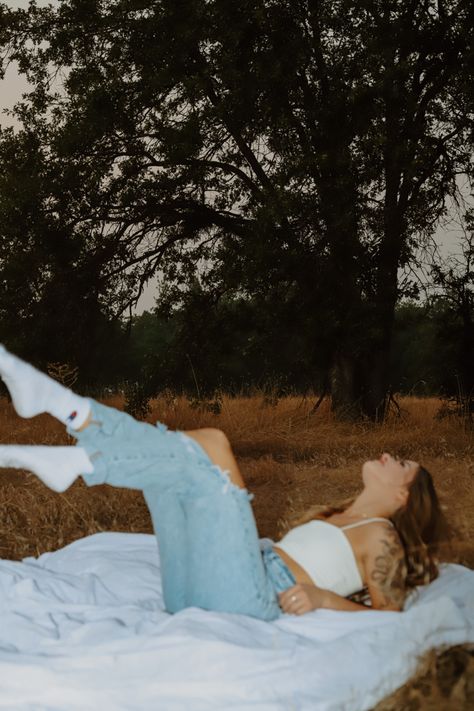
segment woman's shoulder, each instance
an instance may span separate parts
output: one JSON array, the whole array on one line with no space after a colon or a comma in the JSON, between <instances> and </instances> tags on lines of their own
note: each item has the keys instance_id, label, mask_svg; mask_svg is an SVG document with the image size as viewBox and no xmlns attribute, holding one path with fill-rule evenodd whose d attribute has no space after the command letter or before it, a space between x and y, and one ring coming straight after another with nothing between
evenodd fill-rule
<instances>
[{"instance_id":1,"label":"woman's shoulder","mask_svg":"<svg viewBox=\"0 0 474 711\"><path fill-rule=\"evenodd\" d=\"M357 555L360 557L361 563L372 568L376 564L390 566L394 560L398 561L404 559L405 555L403 545L396 528L389 520L368 521L363 525L343 530Z\"/></svg>"},{"instance_id":2,"label":"woman's shoulder","mask_svg":"<svg viewBox=\"0 0 474 711\"><path fill-rule=\"evenodd\" d=\"M359 539L359 547L366 572L366 578L368 582L381 582L385 577L385 582L392 578L397 580L397 584L401 584L402 579L406 572L405 550L397 530L394 525L388 522L376 522L363 528L366 529L363 539Z\"/></svg>"},{"instance_id":3,"label":"woman's shoulder","mask_svg":"<svg viewBox=\"0 0 474 711\"><path fill-rule=\"evenodd\" d=\"M360 527L359 531L369 547L377 551L390 549L395 554L403 551L403 546L400 537L396 528L390 520L386 520L368 521L366 526Z\"/></svg>"}]
</instances>

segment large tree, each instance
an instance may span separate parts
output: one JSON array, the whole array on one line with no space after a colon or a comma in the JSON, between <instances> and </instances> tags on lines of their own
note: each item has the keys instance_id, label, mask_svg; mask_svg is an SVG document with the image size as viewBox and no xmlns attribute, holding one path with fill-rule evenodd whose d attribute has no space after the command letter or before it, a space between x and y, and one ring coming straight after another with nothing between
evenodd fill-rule
<instances>
[{"instance_id":1,"label":"large tree","mask_svg":"<svg viewBox=\"0 0 474 711\"><path fill-rule=\"evenodd\" d=\"M383 416L389 384L389 358L394 309L400 294L398 271L409 262L418 239L431 233L444 208L446 195L455 192L455 173L471 169L472 107L469 102L473 13L468 0L249 0L236 3L231 0L64 0L59 7L3 14L3 44L31 81L34 89L18 109L25 132L6 138L24 148L27 137L37 136L49 176L42 208L55 217L64 241L81 244L109 308L118 313L134 302L148 278L160 271L170 299L178 300L184 285L193 281L197 270L202 286L215 300L228 292L290 302L317 356L323 340L335 409L351 414L361 411L374 419ZM18 230L16 242L24 246L24 235ZM10 263L4 249L3 270Z\"/></svg>"}]
</instances>

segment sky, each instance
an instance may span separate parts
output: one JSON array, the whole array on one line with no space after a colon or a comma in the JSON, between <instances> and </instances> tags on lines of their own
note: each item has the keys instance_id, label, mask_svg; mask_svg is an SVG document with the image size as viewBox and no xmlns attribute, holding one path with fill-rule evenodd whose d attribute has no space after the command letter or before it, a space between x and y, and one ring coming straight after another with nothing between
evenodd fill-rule
<instances>
[{"instance_id":1,"label":"sky","mask_svg":"<svg viewBox=\"0 0 474 711\"><path fill-rule=\"evenodd\" d=\"M25 78L18 74L17 67L12 63L7 72L4 80L0 81L0 125L4 126L15 125L15 121L2 113L4 109L12 108L15 103L28 88ZM458 244L460 233L456 220L454 210L450 210L450 215L443 225L438 226L435 236L435 241L438 246L440 253L444 256L459 252ZM136 312L139 313L154 306L157 288L156 282L152 280L147 286L136 308ZM0 0L11 9L28 8L28 0ZM37 0L37 6L58 5L62 0Z\"/></svg>"},{"instance_id":2,"label":"sky","mask_svg":"<svg viewBox=\"0 0 474 711\"><path fill-rule=\"evenodd\" d=\"M3 126L16 125L15 120L3 114L3 109L11 109L21 96L28 88L28 84L24 76L20 75L17 70L16 62L11 64L7 70L4 80L0 80L0 124ZM26 9L29 4L29 0L0 0L1 3L12 9ZM58 5L61 0L36 0L38 7L50 5Z\"/></svg>"}]
</instances>

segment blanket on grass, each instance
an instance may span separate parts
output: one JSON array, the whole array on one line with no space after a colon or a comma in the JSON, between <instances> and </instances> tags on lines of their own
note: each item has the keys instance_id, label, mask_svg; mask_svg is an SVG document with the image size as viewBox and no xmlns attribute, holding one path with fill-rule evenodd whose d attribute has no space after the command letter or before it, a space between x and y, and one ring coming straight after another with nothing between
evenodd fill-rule
<instances>
[{"instance_id":1,"label":"blanket on grass","mask_svg":"<svg viewBox=\"0 0 474 711\"><path fill-rule=\"evenodd\" d=\"M474 572L454 564L443 566L440 578L413 595L404 613L371 611L356 613L319 610L299 617L286 615L270 623L239 615L217 613L190 608L172 616L162 610L157 542L152 535L112 533L100 533L77 541L57 551L19 562L0 560L0 708L24 711L123 711L235 711L239 710L364 711L405 683L416 668L418 658L432 647L474 642Z\"/></svg>"}]
</instances>

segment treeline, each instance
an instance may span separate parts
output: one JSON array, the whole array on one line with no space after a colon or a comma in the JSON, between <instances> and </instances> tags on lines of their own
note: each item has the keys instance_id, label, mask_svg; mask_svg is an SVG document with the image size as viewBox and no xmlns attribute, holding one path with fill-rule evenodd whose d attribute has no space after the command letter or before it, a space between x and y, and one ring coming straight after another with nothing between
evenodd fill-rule
<instances>
[{"instance_id":1,"label":"treeline","mask_svg":"<svg viewBox=\"0 0 474 711\"><path fill-rule=\"evenodd\" d=\"M166 390L185 394L196 400L212 399L220 391L232 394L250 393L257 389L276 397L289 393L329 394L330 332L321 330L310 339L296 327L290 313L275 309L272 314L261 309L258 303L242 299L222 300L214 305L207 303L204 295L196 291L193 303L172 313L165 313L158 308L133 317L129 323L108 324L108 338L102 341L100 361L84 359L79 374L78 386L84 390L100 392L122 389L130 400L141 402ZM457 396L462 395L466 385L463 371L463 322L442 298L428 304L406 303L397 307L389 376L392 394L401 394ZM319 345L316 350L309 349L307 344L314 341ZM85 353L91 352L86 342Z\"/></svg>"}]
</instances>

